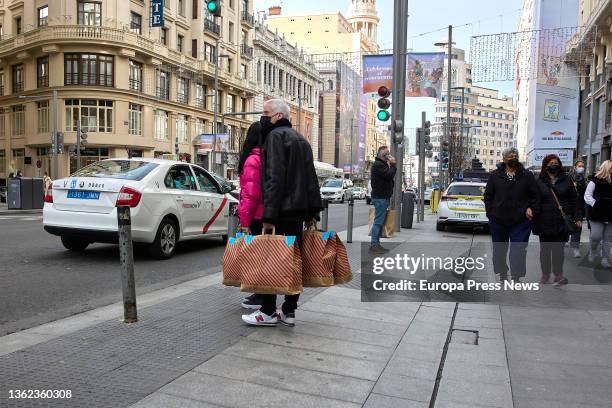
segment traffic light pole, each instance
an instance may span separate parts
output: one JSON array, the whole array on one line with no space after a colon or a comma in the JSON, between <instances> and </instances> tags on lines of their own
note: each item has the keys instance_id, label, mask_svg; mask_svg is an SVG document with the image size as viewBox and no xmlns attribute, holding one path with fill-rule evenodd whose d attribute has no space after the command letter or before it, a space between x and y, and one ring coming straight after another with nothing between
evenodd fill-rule
<instances>
[{"instance_id":1,"label":"traffic light pole","mask_svg":"<svg viewBox=\"0 0 612 408\"><path fill-rule=\"evenodd\" d=\"M447 77L447 117L445 131L445 140L448 141L450 140L451 118L451 104L452 72L452 36L453 26L449 24L448 31L448 53L447 60L448 58ZM441 191L445 186L444 179L446 179L442 177L442 162L440 162L440 177ZM450 154L449 156L449 172L450 170Z\"/></svg>"},{"instance_id":2,"label":"traffic light pole","mask_svg":"<svg viewBox=\"0 0 612 408\"><path fill-rule=\"evenodd\" d=\"M422 112L422 116L421 131L419 136L421 137L419 147L419 189L420 203L418 211L417 219L424 222L424 218L425 178L425 152L426 148L425 137L425 132L426 112Z\"/></svg>"},{"instance_id":3,"label":"traffic light pole","mask_svg":"<svg viewBox=\"0 0 612 408\"><path fill-rule=\"evenodd\" d=\"M76 170L77 172L80 168L80 164L81 146L81 124L80 120L77 120L76 144L76 152L77 156L76 165Z\"/></svg>"},{"instance_id":4,"label":"traffic light pole","mask_svg":"<svg viewBox=\"0 0 612 408\"><path fill-rule=\"evenodd\" d=\"M399 232L401 223L401 211L403 176L403 146L404 132L403 127L405 112L406 65L407 31L408 7L408 0L394 0L394 28L393 51L393 83L392 88L393 92L392 107L393 118L391 128L391 155L396 158L396 162L397 170L395 178L393 199L390 207L396 211L395 222L395 230Z\"/></svg>"}]
</instances>

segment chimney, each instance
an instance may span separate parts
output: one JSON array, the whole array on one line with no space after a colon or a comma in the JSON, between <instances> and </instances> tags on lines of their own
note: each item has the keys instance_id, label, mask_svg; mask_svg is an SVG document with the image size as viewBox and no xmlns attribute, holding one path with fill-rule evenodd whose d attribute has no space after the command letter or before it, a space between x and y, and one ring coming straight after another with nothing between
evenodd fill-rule
<instances>
[{"instance_id":1,"label":"chimney","mask_svg":"<svg viewBox=\"0 0 612 408\"><path fill-rule=\"evenodd\" d=\"M281 15L282 7L280 6L272 6L270 7L269 8L269 16L276 16Z\"/></svg>"}]
</instances>

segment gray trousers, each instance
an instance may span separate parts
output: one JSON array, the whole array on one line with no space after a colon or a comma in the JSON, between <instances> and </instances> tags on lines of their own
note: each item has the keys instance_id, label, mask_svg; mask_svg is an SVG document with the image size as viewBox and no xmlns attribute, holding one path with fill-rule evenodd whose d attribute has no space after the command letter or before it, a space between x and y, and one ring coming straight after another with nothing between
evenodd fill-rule
<instances>
[{"instance_id":1,"label":"gray trousers","mask_svg":"<svg viewBox=\"0 0 612 408\"><path fill-rule=\"evenodd\" d=\"M591 228L590 233L590 239L591 251L595 252L597 249L600 243L602 243L603 254L606 256L610 256L610 247L612 243L612 223L606 223L594 221L590 221Z\"/></svg>"}]
</instances>

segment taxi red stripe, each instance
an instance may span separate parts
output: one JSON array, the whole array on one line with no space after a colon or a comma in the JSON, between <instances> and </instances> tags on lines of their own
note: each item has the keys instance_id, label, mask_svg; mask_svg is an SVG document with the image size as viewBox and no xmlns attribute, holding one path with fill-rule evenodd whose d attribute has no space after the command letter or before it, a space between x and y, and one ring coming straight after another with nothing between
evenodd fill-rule
<instances>
[{"instance_id":1,"label":"taxi red stripe","mask_svg":"<svg viewBox=\"0 0 612 408\"><path fill-rule=\"evenodd\" d=\"M226 196L224 196L224 198L218 209L211 219L207 222L203 228L203 233L207 233L207 232L209 228L215 221L218 217L226 204L228 200Z\"/></svg>"}]
</instances>

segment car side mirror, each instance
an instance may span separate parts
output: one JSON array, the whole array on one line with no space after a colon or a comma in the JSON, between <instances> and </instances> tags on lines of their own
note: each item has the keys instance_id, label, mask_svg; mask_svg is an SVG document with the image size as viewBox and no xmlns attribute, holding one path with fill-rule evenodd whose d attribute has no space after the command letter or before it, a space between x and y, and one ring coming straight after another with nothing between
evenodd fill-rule
<instances>
[{"instance_id":1,"label":"car side mirror","mask_svg":"<svg viewBox=\"0 0 612 408\"><path fill-rule=\"evenodd\" d=\"M224 184L224 185L221 186L223 194L231 192L233 190L233 186Z\"/></svg>"}]
</instances>

